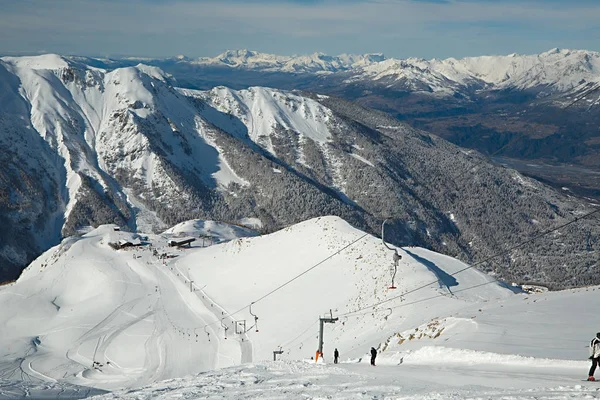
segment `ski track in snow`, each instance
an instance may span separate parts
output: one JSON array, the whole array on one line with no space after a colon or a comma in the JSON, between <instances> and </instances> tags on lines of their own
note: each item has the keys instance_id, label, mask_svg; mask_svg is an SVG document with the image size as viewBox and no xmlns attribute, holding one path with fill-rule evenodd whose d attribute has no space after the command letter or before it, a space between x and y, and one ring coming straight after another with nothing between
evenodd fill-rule
<instances>
[{"instance_id":1,"label":"ski track in snow","mask_svg":"<svg viewBox=\"0 0 600 400\"><path fill-rule=\"evenodd\" d=\"M0 398L37 397L64 397L79 398L112 390L102 398L170 398L278 399L282 398L383 399L547 399L600 398L600 384L581 382L589 367L586 350L589 334L597 331L595 312L586 306L596 297L596 287L535 295L515 294L474 268L456 275L452 293L439 284L438 270L449 276L466 265L450 257L419 248L397 249L404 256L398 267L397 291L387 290L391 252L382 247L380 239L365 235L337 217L323 217L301 223L262 237L246 229L200 220L184 222L160 235L149 235L145 246L114 251L107 243L136 238L136 234L114 231L113 226L103 226L75 240L68 239L33 262L16 284L0 287ZM325 354L320 363L308 360L317 345L318 315L340 315L339 322L325 326ZM183 235L204 236L210 231L216 244L206 247L198 240L188 249L169 247L166 240ZM372 345L380 349L376 368L370 367L366 353ZM355 243L305 275L306 269L351 243ZM334 346L340 349L342 364L329 364ZM235 334L236 322L245 320L247 332ZM284 350L277 362L269 362L277 348ZM256 327L248 306L251 302L260 327ZM403 292L422 285L424 289L401 296ZM386 300L380 307L369 306Z\"/></svg>"},{"instance_id":2,"label":"ski track in snow","mask_svg":"<svg viewBox=\"0 0 600 400\"><path fill-rule=\"evenodd\" d=\"M544 373L533 366L527 370L514 371L436 366L416 367L382 365L373 368L367 363L341 363L336 366L305 361L278 362L252 364L204 373L192 378L170 380L129 392L120 391L97 397L93 399L174 399L179 398L202 399L410 399L420 400L465 399L532 400L589 399L600 397L599 383L578 383L577 377Z\"/></svg>"}]
</instances>

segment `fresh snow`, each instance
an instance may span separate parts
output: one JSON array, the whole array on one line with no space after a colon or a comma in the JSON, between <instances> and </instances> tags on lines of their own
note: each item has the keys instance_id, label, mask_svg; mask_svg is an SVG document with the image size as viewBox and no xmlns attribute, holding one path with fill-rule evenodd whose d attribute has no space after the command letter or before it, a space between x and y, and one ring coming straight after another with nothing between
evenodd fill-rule
<instances>
[{"instance_id":1,"label":"fresh snow","mask_svg":"<svg viewBox=\"0 0 600 400\"><path fill-rule=\"evenodd\" d=\"M163 235L176 237L186 235L198 237L209 237L216 243L232 240L236 238L258 236L258 233L245 227L233 225L217 221L190 220L181 223L163 232Z\"/></svg>"},{"instance_id":2,"label":"fresh snow","mask_svg":"<svg viewBox=\"0 0 600 400\"><path fill-rule=\"evenodd\" d=\"M384 81L387 87L393 87L395 83L401 83L411 90L424 93L430 93L443 96L452 95L472 86L502 89L517 89L542 88L543 92L564 92L583 89L589 83L595 85L600 84L600 53L582 50L552 49L541 54L527 55L510 54L505 56L495 55L457 59L453 58L428 60L416 58L400 59L387 59L381 54L349 55L329 56L319 53L301 56L281 56L245 50L227 51L216 57L203 57L191 62L198 65L254 69L272 72L297 73L328 73L343 72L352 74L345 82L349 83L365 80ZM587 99L592 104L600 99Z\"/></svg>"},{"instance_id":3,"label":"fresh snow","mask_svg":"<svg viewBox=\"0 0 600 400\"><path fill-rule=\"evenodd\" d=\"M275 155L272 139L278 135L278 130L282 129L297 135L300 142L303 138L308 138L320 144L326 143L330 140L331 134L328 127L328 123L333 117L331 111L316 101L296 95L289 92L260 87L252 87L246 90L237 91L224 87L217 87L207 92L180 89L183 94L200 98L222 114L217 114L210 108L201 116L224 131L231 133L242 140L250 140ZM236 121L241 121L243 125L239 125ZM232 115L237 118L228 118Z\"/></svg>"},{"instance_id":4,"label":"fresh snow","mask_svg":"<svg viewBox=\"0 0 600 400\"><path fill-rule=\"evenodd\" d=\"M598 328L593 304L597 287L533 294L521 293L452 258L417 247L398 248L401 258L395 280L398 289L390 291L392 254L379 239L357 230L337 217L322 217L294 225L269 235L258 236L250 230L217 222L194 220L177 225L160 235L142 235L115 230L113 225L102 226L79 237L68 238L32 263L16 283L0 287L0 393L7 398L34 393L83 397L89 394L83 387L115 391L104 398L321 398L414 398L564 399L597 397L597 384L583 383L589 365L586 345ZM209 234L219 238L220 243L205 247L197 240L188 248L168 247L167 240L176 236L201 236ZM317 347L318 317L339 317L335 324L325 324L324 362L310 361ZM369 367L367 354L371 346L378 348L377 368ZM123 240L143 245L116 250L108 245ZM341 350L341 364L331 365L333 348ZM284 351L273 363L273 350Z\"/></svg>"},{"instance_id":5,"label":"fresh snow","mask_svg":"<svg viewBox=\"0 0 600 400\"><path fill-rule=\"evenodd\" d=\"M222 66L234 68L262 69L269 71L276 71L294 73L313 73L334 72L347 70L371 64L385 59L384 55L379 53L360 55L352 55L344 54L337 56L331 56L321 53L314 53L309 55L293 56L282 56L251 51L243 49L244 50L229 50L215 57L202 57L192 61L193 64L208 66Z\"/></svg>"},{"instance_id":6,"label":"fresh snow","mask_svg":"<svg viewBox=\"0 0 600 400\"><path fill-rule=\"evenodd\" d=\"M184 90L185 94L198 96L203 99L213 107L228 115L232 115L244 123L244 130L239 131L239 127L231 127L231 122L227 122L225 126L223 119L215 119L208 115L203 116L215 125L228 132L233 132L237 130L240 138L248 137L254 142L259 144L267 138L269 143L266 147L273 153L270 137L277 134L276 128L281 128L294 132L300 136L305 136L319 143L328 142L331 135L326 123L332 118L331 111L315 101L289 92L260 87L252 87L245 90L235 90L220 86L206 92Z\"/></svg>"}]
</instances>

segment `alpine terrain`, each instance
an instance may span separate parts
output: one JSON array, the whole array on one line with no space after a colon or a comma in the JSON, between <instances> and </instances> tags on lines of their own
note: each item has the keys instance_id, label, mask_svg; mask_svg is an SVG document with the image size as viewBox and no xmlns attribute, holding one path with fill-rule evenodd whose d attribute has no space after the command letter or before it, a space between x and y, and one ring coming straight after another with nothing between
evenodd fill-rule
<instances>
[{"instance_id":1,"label":"alpine terrain","mask_svg":"<svg viewBox=\"0 0 600 400\"><path fill-rule=\"evenodd\" d=\"M250 86L267 86L285 89L302 89L341 97L388 112L412 126L426 130L462 146L492 155L502 148L502 158L495 160L560 188L564 187L581 196L600 198L599 134L596 128L600 122L596 112L600 97L600 54L594 51L561 49L553 49L541 54L469 57L461 59L389 59L381 54L328 56L320 53L303 56L279 56L244 50L227 51L215 57L186 58L182 56L171 59L142 61L161 68L175 77L180 86L199 89L209 89L219 84L241 90ZM139 62L134 60L79 59L83 62L110 69Z\"/></svg>"},{"instance_id":2,"label":"alpine terrain","mask_svg":"<svg viewBox=\"0 0 600 400\"><path fill-rule=\"evenodd\" d=\"M410 127L389 116L338 98L320 94L255 87L239 90L219 86L206 91L178 88L173 78L159 68L141 64L119 68L103 68L83 59L46 55L34 57L5 57L0 60L0 221L0 263L3 280L13 279L37 256L67 237L81 235L102 224L114 224L132 232L159 232L180 222L193 219L227 221L267 233L322 215L336 215L364 232L380 232L382 219L392 218L386 228L386 240L397 245L420 246L461 259L510 282L537 282L556 289L597 283L599 219L587 217L535 240L539 234L559 227L592 212L594 205L553 189L510 169L493 166L477 151L463 149L440 138ZM346 59L366 73L379 61L372 57ZM479 76L478 84L492 78ZM473 80L462 80L466 88Z\"/></svg>"}]
</instances>

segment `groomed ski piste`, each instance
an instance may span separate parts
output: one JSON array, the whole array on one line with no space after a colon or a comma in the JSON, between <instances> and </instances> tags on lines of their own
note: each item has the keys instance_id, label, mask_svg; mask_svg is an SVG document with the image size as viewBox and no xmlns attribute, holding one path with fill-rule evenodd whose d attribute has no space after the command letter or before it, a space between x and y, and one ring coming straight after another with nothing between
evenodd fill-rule
<instances>
[{"instance_id":1,"label":"groomed ski piste","mask_svg":"<svg viewBox=\"0 0 600 400\"><path fill-rule=\"evenodd\" d=\"M398 248L401 258L392 290L393 252L383 246L381 239L357 230L338 217L320 217L260 237L249 229L208 221L189 221L158 235L122 232L112 225L101 226L81 236L68 238L32 263L17 282L0 288L0 398L80 398L97 395L107 398L219 398L230 399L323 398L346 399L399 398L406 399L563 399L600 397L600 383L584 382L589 368L587 344L600 328L596 305L599 292L596 287L532 294L521 292L451 257L414 247ZM320 317L339 319L324 325L324 356L315 363ZM369 348L379 349L375 367L369 366ZM340 350L340 364L333 364L333 348Z\"/></svg>"}]
</instances>

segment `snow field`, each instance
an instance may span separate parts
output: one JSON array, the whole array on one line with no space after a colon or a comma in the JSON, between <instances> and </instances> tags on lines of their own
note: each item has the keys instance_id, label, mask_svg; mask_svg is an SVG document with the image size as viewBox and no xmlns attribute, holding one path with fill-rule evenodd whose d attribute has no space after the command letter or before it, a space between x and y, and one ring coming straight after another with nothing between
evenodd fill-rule
<instances>
[{"instance_id":1,"label":"snow field","mask_svg":"<svg viewBox=\"0 0 600 400\"><path fill-rule=\"evenodd\" d=\"M251 231L210 221L187 221L160 235L150 235L142 247L116 250L108 245L123 239L134 240L139 235L114 230L114 226L103 226L77 238L69 238L31 264L17 283L0 288L0 376L13 393L23 390L24 379L34 391L44 381L77 396L79 386L111 390L141 388L130 393L116 392L105 396L129 398L174 398L180 395L202 398L270 398L291 397L371 398L378 396L417 398L505 398L506 394L522 399L581 397L591 394L579 381L587 374L587 338L596 331L594 311L587 307L597 288L529 295L512 291L484 274L452 258L418 248L398 249L402 256L396 280L397 290L389 290L392 255L377 238L364 234L337 217L321 217L264 236L240 237L236 235L256 235ZM203 248L198 240L189 248L167 247L168 238L180 235L200 236L210 232L218 244ZM318 346L318 317L340 317L335 324L324 324L324 362L310 361ZM377 368L367 365L370 346L378 348ZM335 347L341 352L341 365L330 365ZM162 383L158 381L189 375L193 377ZM270 361L277 349L283 350L276 363ZM239 332L239 322L245 320L247 332ZM258 318L258 333L250 308Z\"/></svg>"}]
</instances>

